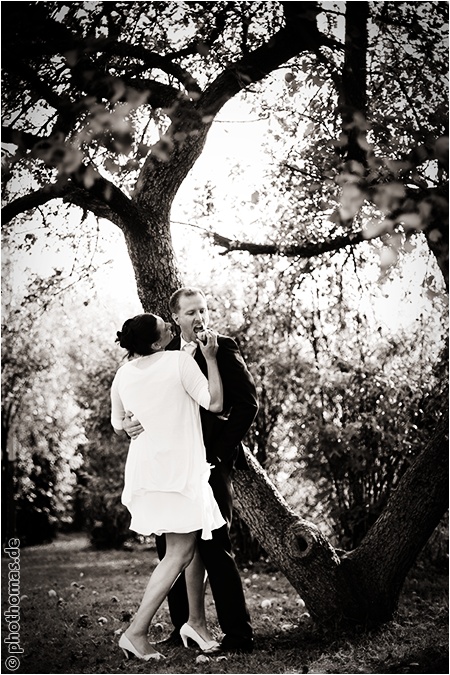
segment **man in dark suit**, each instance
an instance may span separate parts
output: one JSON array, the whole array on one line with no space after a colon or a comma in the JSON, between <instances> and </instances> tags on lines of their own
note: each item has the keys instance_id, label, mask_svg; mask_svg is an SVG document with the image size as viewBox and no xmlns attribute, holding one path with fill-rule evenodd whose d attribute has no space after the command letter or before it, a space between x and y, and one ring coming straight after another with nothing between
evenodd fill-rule
<instances>
[{"instance_id":1,"label":"man in dark suit","mask_svg":"<svg viewBox=\"0 0 450 675\"><path fill-rule=\"evenodd\" d=\"M247 465L242 445L242 441L256 415L258 408L255 384L234 340L229 337L218 335L217 362L223 385L224 397L224 408L220 416L201 409L201 419L207 460L213 467L209 481L218 505L227 524L213 532L213 538L209 540L198 539L199 552L207 572L220 626L224 634L221 647L224 652L251 652L253 648L253 634L241 580L232 552L229 533L232 516L232 500L233 490L231 476L233 467L245 469ZM166 349L178 350L183 349L193 356L203 373L207 376L206 363L197 342L210 322L206 298L203 292L196 288L181 288L172 295L169 304L174 322L179 326L181 334L173 339ZM175 629L170 639L174 642L178 637L180 628L188 619L188 606L185 582L183 574L177 581L168 596L170 614ZM160 559L165 553L165 540L163 536L155 538ZM124 423L125 430L131 435L140 429L135 423Z\"/></svg>"}]
</instances>

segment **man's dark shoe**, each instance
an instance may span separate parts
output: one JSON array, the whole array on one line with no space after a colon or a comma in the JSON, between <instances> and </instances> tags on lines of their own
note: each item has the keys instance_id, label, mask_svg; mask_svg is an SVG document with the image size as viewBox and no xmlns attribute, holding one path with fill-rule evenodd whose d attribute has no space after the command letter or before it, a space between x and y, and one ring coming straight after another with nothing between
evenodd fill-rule
<instances>
[{"instance_id":1,"label":"man's dark shoe","mask_svg":"<svg viewBox=\"0 0 450 675\"><path fill-rule=\"evenodd\" d=\"M249 653L253 652L254 643L252 639L241 639L233 638L225 636L222 641L220 645L220 651L223 653Z\"/></svg>"},{"instance_id":2,"label":"man's dark shoe","mask_svg":"<svg viewBox=\"0 0 450 675\"><path fill-rule=\"evenodd\" d=\"M155 643L158 645L161 645L171 647L182 646L182 640L179 633L179 629L175 629L168 637Z\"/></svg>"}]
</instances>

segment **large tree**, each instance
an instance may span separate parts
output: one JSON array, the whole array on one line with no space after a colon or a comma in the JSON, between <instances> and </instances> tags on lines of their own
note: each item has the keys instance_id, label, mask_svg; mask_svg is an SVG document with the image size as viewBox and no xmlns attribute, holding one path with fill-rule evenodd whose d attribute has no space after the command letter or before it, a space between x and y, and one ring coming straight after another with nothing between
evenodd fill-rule
<instances>
[{"instance_id":1,"label":"large tree","mask_svg":"<svg viewBox=\"0 0 450 675\"><path fill-rule=\"evenodd\" d=\"M442 29L447 17L444 3L340 3L323 14L319 2L262 3L194 2L86 3L8 2L3 11L4 124L2 141L6 144L4 224L57 198L116 224L124 234L143 307L167 316L167 297L180 281L174 260L170 235L170 209L177 191L201 153L211 124L228 100L251 88L285 63L293 67L286 82L296 83L295 69L308 72L309 81L326 92L321 120L319 106L310 106L315 146L310 164L290 167L311 183L310 203L316 205L317 225L313 238L309 229L280 227L280 241L267 245L233 242L218 236L215 240L227 250L245 249L255 254L312 257L378 237L393 251L402 238L423 232L448 284L448 233L447 229L444 71ZM409 469L384 512L358 548L348 553L336 552L314 525L301 520L289 510L254 461L250 472L236 474L237 502L241 514L306 601L311 613L319 620L346 618L360 621L385 619L393 613L405 574L447 507L446 425L444 420L415 464ZM327 212L320 217L313 195L323 181ZM344 40L333 27L333 20L341 21L346 10ZM397 62L386 62L383 51ZM404 66L397 54L404 50ZM387 75L397 78L393 88Z\"/></svg>"}]
</instances>

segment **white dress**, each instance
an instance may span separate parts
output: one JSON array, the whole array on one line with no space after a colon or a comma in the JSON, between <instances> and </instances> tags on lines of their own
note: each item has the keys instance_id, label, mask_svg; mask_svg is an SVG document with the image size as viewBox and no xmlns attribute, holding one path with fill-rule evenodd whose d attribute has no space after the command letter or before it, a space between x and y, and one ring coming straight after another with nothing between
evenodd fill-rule
<instances>
[{"instance_id":1,"label":"white dress","mask_svg":"<svg viewBox=\"0 0 450 675\"><path fill-rule=\"evenodd\" d=\"M114 428L121 429L125 411L132 411L145 430L135 440L131 440L125 468L125 479L122 501L132 515L130 529L143 535L160 534L168 532L185 533L201 530L202 539L211 539L213 530L225 524L209 484L210 466L207 462L202 433L199 405L208 409L210 400L207 380L192 357L182 351L167 351L132 360L120 367L114 378L111 389L111 422Z\"/></svg>"}]
</instances>

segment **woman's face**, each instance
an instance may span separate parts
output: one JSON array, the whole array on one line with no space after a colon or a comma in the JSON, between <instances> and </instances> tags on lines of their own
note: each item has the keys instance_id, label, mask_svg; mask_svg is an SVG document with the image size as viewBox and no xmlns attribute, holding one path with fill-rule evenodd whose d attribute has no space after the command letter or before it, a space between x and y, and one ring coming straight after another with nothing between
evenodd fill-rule
<instances>
[{"instance_id":1,"label":"woman's face","mask_svg":"<svg viewBox=\"0 0 450 675\"><path fill-rule=\"evenodd\" d=\"M161 346L163 349L169 344L173 337L172 329L171 328L171 324L164 321L161 317L157 317L157 327L159 334L159 338L156 343Z\"/></svg>"}]
</instances>

